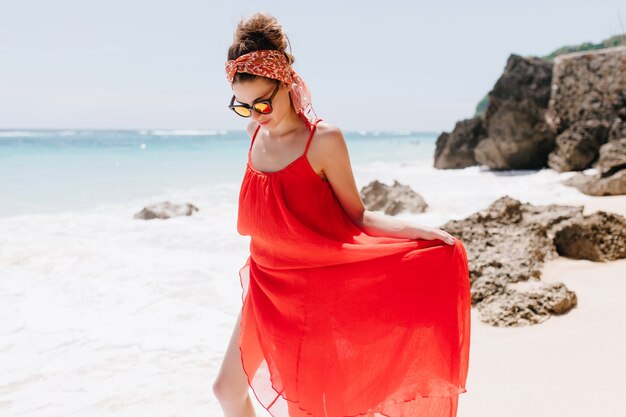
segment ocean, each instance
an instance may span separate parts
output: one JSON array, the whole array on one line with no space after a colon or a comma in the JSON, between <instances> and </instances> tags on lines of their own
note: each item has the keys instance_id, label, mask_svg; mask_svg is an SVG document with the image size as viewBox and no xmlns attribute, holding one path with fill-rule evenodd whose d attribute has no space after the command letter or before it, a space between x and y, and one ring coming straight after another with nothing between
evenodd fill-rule
<instances>
[{"instance_id":1,"label":"ocean","mask_svg":"<svg viewBox=\"0 0 626 417\"><path fill-rule=\"evenodd\" d=\"M237 271L247 259L249 238L236 232L237 199L250 141L245 131L195 130L0 130L0 368L0 416L218 416L223 414L211 390L242 302ZM402 214L397 217L432 226L466 217L505 194L532 204L566 203L582 204L590 198L559 183L574 173L557 173L549 169L493 172L478 166L455 170L437 170L432 167L437 132L344 132L358 189L376 179L390 185L396 179L421 194L429 206L427 213ZM165 201L194 204L200 210L191 216L145 221L132 218L146 205Z\"/></svg>"}]
</instances>

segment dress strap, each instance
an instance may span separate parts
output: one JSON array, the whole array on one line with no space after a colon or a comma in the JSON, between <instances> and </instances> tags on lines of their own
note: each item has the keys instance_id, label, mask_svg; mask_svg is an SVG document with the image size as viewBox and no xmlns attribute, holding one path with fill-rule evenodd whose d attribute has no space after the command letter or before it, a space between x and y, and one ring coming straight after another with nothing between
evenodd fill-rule
<instances>
[{"instance_id":1,"label":"dress strap","mask_svg":"<svg viewBox=\"0 0 626 417\"><path fill-rule=\"evenodd\" d=\"M306 155L314 133L316 129L317 123L323 119L319 118L311 125L311 130L304 152L305 156Z\"/></svg>"}]
</instances>

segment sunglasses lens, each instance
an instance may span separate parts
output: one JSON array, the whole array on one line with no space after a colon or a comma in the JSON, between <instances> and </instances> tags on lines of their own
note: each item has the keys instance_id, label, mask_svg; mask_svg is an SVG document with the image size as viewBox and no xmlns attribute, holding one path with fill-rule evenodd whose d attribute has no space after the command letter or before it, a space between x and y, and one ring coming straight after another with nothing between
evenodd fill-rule
<instances>
[{"instance_id":1,"label":"sunglasses lens","mask_svg":"<svg viewBox=\"0 0 626 417\"><path fill-rule=\"evenodd\" d=\"M254 106L255 110L263 114L267 114L271 112L271 106L267 103L256 103Z\"/></svg>"},{"instance_id":2,"label":"sunglasses lens","mask_svg":"<svg viewBox=\"0 0 626 417\"><path fill-rule=\"evenodd\" d=\"M251 114L251 110L247 108L243 107L236 106L231 108L239 115L243 117L249 117Z\"/></svg>"}]
</instances>

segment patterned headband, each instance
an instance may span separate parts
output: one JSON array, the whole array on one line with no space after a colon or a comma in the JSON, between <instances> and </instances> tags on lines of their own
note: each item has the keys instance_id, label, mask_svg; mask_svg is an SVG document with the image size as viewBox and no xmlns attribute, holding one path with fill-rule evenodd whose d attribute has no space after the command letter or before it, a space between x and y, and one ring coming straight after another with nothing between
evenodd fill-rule
<instances>
[{"instance_id":1,"label":"patterned headband","mask_svg":"<svg viewBox=\"0 0 626 417\"><path fill-rule=\"evenodd\" d=\"M228 60L225 65L226 69L226 77L231 84L237 72L244 72L282 81L291 86L290 96L295 109L299 116L309 125L314 123L317 118L312 106L310 92L306 84L289 63L286 57L282 52L275 50L256 50L240 56L233 60Z\"/></svg>"}]
</instances>

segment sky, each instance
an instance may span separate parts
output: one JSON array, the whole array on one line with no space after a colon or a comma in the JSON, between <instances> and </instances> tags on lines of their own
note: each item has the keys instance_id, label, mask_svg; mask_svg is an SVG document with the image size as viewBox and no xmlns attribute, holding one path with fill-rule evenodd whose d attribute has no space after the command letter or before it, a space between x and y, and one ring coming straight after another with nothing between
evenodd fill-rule
<instances>
[{"instance_id":1,"label":"sky","mask_svg":"<svg viewBox=\"0 0 626 417\"><path fill-rule=\"evenodd\" d=\"M473 116L476 104L494 86L510 54L544 56L560 46L599 41L626 31L626 0L508 1L312 1L108 0L104 1L66 0L0 0L0 129L201 129L244 130L247 121L226 108L233 94L224 72L227 51L238 21L262 9L276 17L291 42L295 68L309 86L316 115L344 130L427 131L451 131L457 121Z\"/></svg>"}]
</instances>

